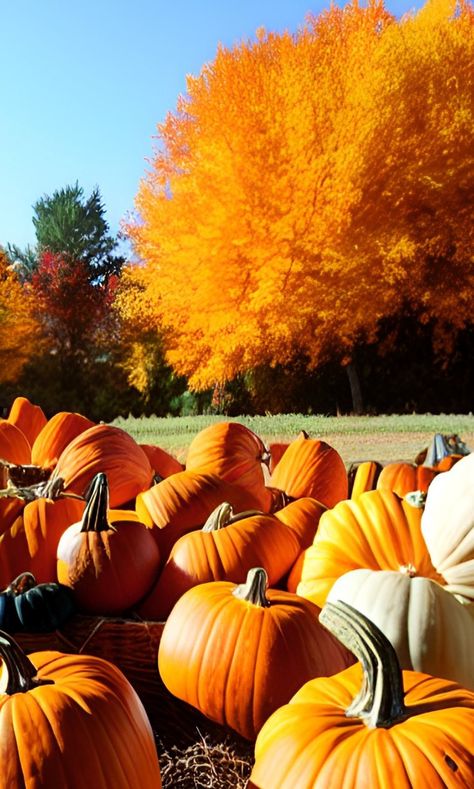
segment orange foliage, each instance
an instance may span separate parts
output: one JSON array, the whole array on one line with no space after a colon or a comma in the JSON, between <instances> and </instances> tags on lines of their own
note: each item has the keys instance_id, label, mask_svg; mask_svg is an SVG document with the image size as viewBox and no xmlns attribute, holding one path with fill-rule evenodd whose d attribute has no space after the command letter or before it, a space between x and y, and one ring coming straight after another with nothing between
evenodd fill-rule
<instances>
[{"instance_id":1,"label":"orange foliage","mask_svg":"<svg viewBox=\"0 0 474 789\"><path fill-rule=\"evenodd\" d=\"M34 352L37 339L38 326L31 313L31 302L27 288L20 282L5 253L0 248L0 382L14 382L26 362Z\"/></svg>"},{"instance_id":2,"label":"orange foliage","mask_svg":"<svg viewBox=\"0 0 474 789\"><path fill-rule=\"evenodd\" d=\"M434 316L455 331L471 321L472 276L472 71L474 61L471 6L463 2L456 9L450 0L430 0L418 14L394 20L379 0L371 0L364 9L357 2L310 17L297 35L258 32L256 41L242 43L231 50L219 48L215 60L187 82L187 93L158 128L160 145L151 172L142 181L136 202L140 220L126 228L143 265L128 268L120 301L123 314L165 329L168 361L197 388L204 388L259 365L288 362L296 349L306 352L314 366L335 349L348 359L355 339L374 337L379 320L409 301L427 319Z\"/></svg>"}]
</instances>

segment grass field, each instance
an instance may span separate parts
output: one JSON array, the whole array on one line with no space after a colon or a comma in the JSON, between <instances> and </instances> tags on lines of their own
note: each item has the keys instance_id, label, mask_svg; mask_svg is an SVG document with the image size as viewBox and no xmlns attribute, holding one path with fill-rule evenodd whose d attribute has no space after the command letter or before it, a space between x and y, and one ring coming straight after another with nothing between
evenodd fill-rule
<instances>
[{"instance_id":1,"label":"grass field","mask_svg":"<svg viewBox=\"0 0 474 789\"><path fill-rule=\"evenodd\" d=\"M384 463L396 460L413 461L418 453L428 445L435 433L458 434L470 449L474 450L474 415L422 414L375 416L350 416L330 417L314 415L286 414L270 416L246 416L231 418L220 416L168 417L119 418L112 423L128 431L139 443L157 444L175 455L184 463L189 444L194 436L205 427L217 421L238 421L253 430L265 443L291 441L304 429L311 438L322 439L339 451L346 465L363 460L377 460Z\"/></svg>"}]
</instances>

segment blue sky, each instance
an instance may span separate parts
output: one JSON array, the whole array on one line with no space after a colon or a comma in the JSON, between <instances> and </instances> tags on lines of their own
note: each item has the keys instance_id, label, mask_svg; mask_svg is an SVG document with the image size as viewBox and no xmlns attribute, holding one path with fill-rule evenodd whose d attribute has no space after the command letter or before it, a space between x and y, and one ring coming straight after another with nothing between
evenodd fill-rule
<instances>
[{"instance_id":1,"label":"blue sky","mask_svg":"<svg viewBox=\"0 0 474 789\"><path fill-rule=\"evenodd\" d=\"M256 29L263 26L269 31L296 31L304 23L307 13L317 14L330 3L326 0L121 0L0 0L2 41L0 49L0 82L2 113L0 133L0 246L10 242L22 247L35 243L32 206L39 197L78 181L88 196L95 186L99 186L112 235L118 232L121 219L132 209L139 182L148 168L147 160L152 156L157 124L176 107L177 96L185 91L186 74L198 74L204 63L213 60L219 42L228 48L240 41L254 38ZM397 16L423 5L422 0L386 0L386 7Z\"/></svg>"}]
</instances>

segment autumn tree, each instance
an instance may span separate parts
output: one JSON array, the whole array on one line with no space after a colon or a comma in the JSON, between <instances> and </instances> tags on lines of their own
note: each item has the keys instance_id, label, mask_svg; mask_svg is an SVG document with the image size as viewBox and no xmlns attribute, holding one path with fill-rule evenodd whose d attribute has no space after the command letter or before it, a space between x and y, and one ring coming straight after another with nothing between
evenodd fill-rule
<instances>
[{"instance_id":1,"label":"autumn tree","mask_svg":"<svg viewBox=\"0 0 474 789\"><path fill-rule=\"evenodd\" d=\"M227 50L220 46L214 61L187 82L187 92L158 129L158 145L151 172L144 177L136 199L137 221L127 227L141 264L124 272L124 282L139 283L139 293L120 301L126 315L139 314L165 333L168 360L197 390L232 378L238 373L265 364L288 363L296 353L304 353L312 367L333 356L348 365L356 343L374 341L382 319L406 308L439 326L438 336L445 343L472 320L473 273L472 264L472 80L474 45L472 8L466 1L430 0L420 12L395 20L378 0L371 0L364 9L355 2L310 18L296 35L259 32L256 39Z\"/></svg>"},{"instance_id":2,"label":"autumn tree","mask_svg":"<svg viewBox=\"0 0 474 789\"><path fill-rule=\"evenodd\" d=\"M0 248L0 383L12 383L16 381L21 371L28 360L38 349L39 329L38 325L32 317L30 295L18 278L5 251Z\"/></svg>"}]
</instances>

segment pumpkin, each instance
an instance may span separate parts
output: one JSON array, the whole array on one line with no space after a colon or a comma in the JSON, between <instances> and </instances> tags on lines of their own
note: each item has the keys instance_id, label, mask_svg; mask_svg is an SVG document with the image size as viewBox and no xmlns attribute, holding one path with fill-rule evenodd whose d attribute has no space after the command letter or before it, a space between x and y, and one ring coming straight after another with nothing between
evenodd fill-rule
<instances>
[{"instance_id":1,"label":"pumpkin","mask_svg":"<svg viewBox=\"0 0 474 789\"><path fill-rule=\"evenodd\" d=\"M25 572L12 581L9 585L0 595L0 629L12 633L23 632L50 632L59 628L77 611L72 591L68 588L55 582L38 584L31 573Z\"/></svg>"},{"instance_id":2,"label":"pumpkin","mask_svg":"<svg viewBox=\"0 0 474 789\"><path fill-rule=\"evenodd\" d=\"M311 497L319 501L330 509L338 502L348 497L348 478L343 460L336 450L323 441L309 438L308 434L302 431L297 438L287 448L273 472L269 482L270 486L283 491L287 495L293 498Z\"/></svg>"},{"instance_id":3,"label":"pumpkin","mask_svg":"<svg viewBox=\"0 0 474 789\"><path fill-rule=\"evenodd\" d=\"M39 584L56 581L56 553L59 540L64 531L81 517L84 510L84 502L78 499L64 498L52 499L40 498L26 503L21 501L23 508L11 526L0 537L0 587L7 586L10 580L25 571L32 572Z\"/></svg>"},{"instance_id":4,"label":"pumpkin","mask_svg":"<svg viewBox=\"0 0 474 789\"><path fill-rule=\"evenodd\" d=\"M70 526L62 535L57 548L57 577L59 582L72 588L79 609L84 613L110 615L123 613L137 603L150 589L158 572L160 556L158 547L146 526L134 520L119 520L110 525L107 518L108 504L108 488L106 475L100 472L94 479L90 489L82 520Z\"/></svg>"},{"instance_id":5,"label":"pumpkin","mask_svg":"<svg viewBox=\"0 0 474 789\"><path fill-rule=\"evenodd\" d=\"M432 579L414 576L410 572L380 571L357 569L340 576L335 582L326 598L328 602L342 601L350 604L372 621L387 637L396 651L401 667L453 680L474 691L474 605L464 605L438 583Z\"/></svg>"},{"instance_id":6,"label":"pumpkin","mask_svg":"<svg viewBox=\"0 0 474 789\"><path fill-rule=\"evenodd\" d=\"M432 482L428 491L421 521L421 529L434 566L444 577L448 590L470 600L474 600L474 454L469 454L458 461L450 470L438 475Z\"/></svg>"},{"instance_id":7,"label":"pumpkin","mask_svg":"<svg viewBox=\"0 0 474 789\"><path fill-rule=\"evenodd\" d=\"M428 466L405 462L395 462L388 464L382 468L378 477L376 485L377 490L394 490L401 498L412 491L421 491L425 493L433 480L440 470Z\"/></svg>"},{"instance_id":8,"label":"pumpkin","mask_svg":"<svg viewBox=\"0 0 474 789\"><path fill-rule=\"evenodd\" d=\"M296 586L297 592L322 607L326 600L328 592L337 578L350 570L361 568L377 570L399 570L405 568L415 574L431 578L441 583L446 583L433 566L421 530L422 509L403 500L392 491L384 490L375 490L360 494L357 498L344 501L322 514L313 543L299 560L300 579Z\"/></svg>"},{"instance_id":9,"label":"pumpkin","mask_svg":"<svg viewBox=\"0 0 474 789\"><path fill-rule=\"evenodd\" d=\"M238 585L224 581L201 584L187 591L175 605L164 627L158 651L158 665L161 677L168 690L182 700L195 707L212 720L233 729L246 738L253 739L269 715L289 698L307 678L333 673L353 659L318 622L318 608L291 593L266 588L267 577L263 568L253 568L248 574L246 584Z\"/></svg>"},{"instance_id":10,"label":"pumpkin","mask_svg":"<svg viewBox=\"0 0 474 789\"><path fill-rule=\"evenodd\" d=\"M48 484L54 485L61 481L65 491L83 495L96 473L103 473L107 475L110 492L110 506L115 509L134 499L138 493L148 488L152 482L153 470L145 453L131 436L120 428L100 423L82 432L70 442L61 454Z\"/></svg>"},{"instance_id":11,"label":"pumpkin","mask_svg":"<svg viewBox=\"0 0 474 789\"><path fill-rule=\"evenodd\" d=\"M33 464L50 470L54 468L61 454L71 441L86 430L94 426L94 422L79 413L62 411L57 413L49 419L40 432L32 445L31 460Z\"/></svg>"},{"instance_id":12,"label":"pumpkin","mask_svg":"<svg viewBox=\"0 0 474 789\"><path fill-rule=\"evenodd\" d=\"M25 396L19 396L14 399L8 415L8 421L18 427L23 433L32 447L37 436L48 420L40 406L32 404Z\"/></svg>"},{"instance_id":13,"label":"pumpkin","mask_svg":"<svg viewBox=\"0 0 474 789\"><path fill-rule=\"evenodd\" d=\"M154 587L137 609L140 616L146 619L161 620L165 619L181 595L186 591L199 583L224 580L238 583L253 566L265 565L271 587L279 582L303 548L311 541L317 526L317 520L324 508L318 503L310 499L306 509L307 521L300 516L304 510L299 505L297 513L281 511L278 516L256 512L245 512L234 514L232 506L226 502L218 506L209 517L201 530L196 530L184 535L175 543ZM284 509L292 509L293 504Z\"/></svg>"},{"instance_id":14,"label":"pumpkin","mask_svg":"<svg viewBox=\"0 0 474 789\"><path fill-rule=\"evenodd\" d=\"M31 447L24 433L15 425L4 419L0 419L0 464L4 465L8 468L9 465L16 465L29 464L31 460ZM5 478L1 487L4 487L7 480Z\"/></svg>"},{"instance_id":15,"label":"pumpkin","mask_svg":"<svg viewBox=\"0 0 474 789\"><path fill-rule=\"evenodd\" d=\"M64 789L111 789L159 789L161 782L159 764L152 730L141 701L124 675L111 663L100 658L86 655L67 655L53 651L36 652L27 656L7 633L0 633L0 655L3 660L0 693L1 762L0 789L16 787L60 787Z\"/></svg>"},{"instance_id":16,"label":"pumpkin","mask_svg":"<svg viewBox=\"0 0 474 789\"><path fill-rule=\"evenodd\" d=\"M236 512L258 509L258 501L252 492L232 483L226 481L214 474L202 474L186 470L172 475L151 487L137 496L135 508L140 520L151 528L158 543L163 562L167 557L174 543L184 534L202 527L213 510L222 502L229 502Z\"/></svg>"},{"instance_id":17,"label":"pumpkin","mask_svg":"<svg viewBox=\"0 0 474 789\"><path fill-rule=\"evenodd\" d=\"M237 422L217 422L200 431L192 440L188 449L185 466L188 471L217 475L226 481L244 488L254 496L256 508L266 512L271 508L271 494L266 490L263 464L268 464L269 456L268 450L263 441L251 430L244 425Z\"/></svg>"},{"instance_id":18,"label":"pumpkin","mask_svg":"<svg viewBox=\"0 0 474 789\"><path fill-rule=\"evenodd\" d=\"M165 450L158 446L146 444L138 444L147 456L152 467L156 482L184 469L183 464L176 458Z\"/></svg>"},{"instance_id":19,"label":"pumpkin","mask_svg":"<svg viewBox=\"0 0 474 789\"><path fill-rule=\"evenodd\" d=\"M355 498L362 493L371 490L375 489L379 475L382 469L382 464L376 461L364 461L357 464L353 464L349 469L348 473L349 487L349 494L350 498Z\"/></svg>"},{"instance_id":20,"label":"pumpkin","mask_svg":"<svg viewBox=\"0 0 474 789\"><path fill-rule=\"evenodd\" d=\"M474 785L474 693L453 682L414 671L401 671L395 652L390 643L367 618L344 603L325 605L320 620L356 654L361 662L331 677L313 679L302 685L290 701L275 712L262 727L255 744L255 761L248 787L267 789L326 789L330 787L385 789L390 786L399 789L424 789L428 787L465 787Z\"/></svg>"}]
</instances>

